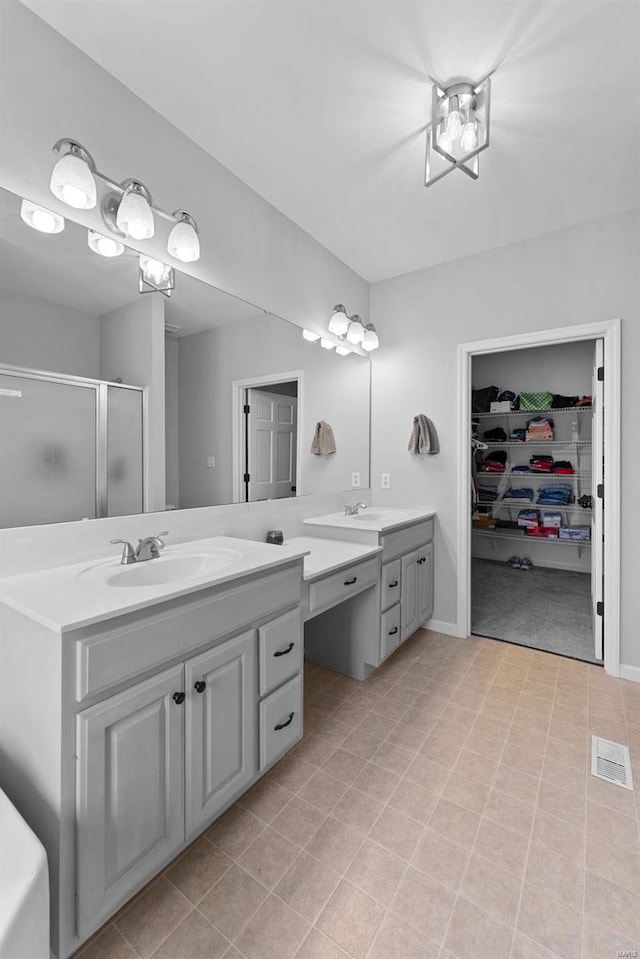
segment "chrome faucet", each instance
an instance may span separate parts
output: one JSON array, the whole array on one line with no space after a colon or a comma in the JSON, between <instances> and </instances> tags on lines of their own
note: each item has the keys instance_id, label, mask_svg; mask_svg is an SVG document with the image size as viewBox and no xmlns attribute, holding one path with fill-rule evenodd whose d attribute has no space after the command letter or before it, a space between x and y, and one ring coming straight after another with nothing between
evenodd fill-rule
<instances>
[{"instance_id":1,"label":"chrome faucet","mask_svg":"<svg viewBox=\"0 0 640 959\"><path fill-rule=\"evenodd\" d=\"M345 516L357 516L359 509L366 509L367 505L363 503L358 503L353 505L346 505L344 511Z\"/></svg>"},{"instance_id":2,"label":"chrome faucet","mask_svg":"<svg viewBox=\"0 0 640 959\"><path fill-rule=\"evenodd\" d=\"M113 544L123 544L123 552L121 560L121 564L128 565L139 562L147 561L160 556L160 550L164 548L165 544L161 537L169 535L167 530L161 533L138 540L138 545L135 549L130 542L122 539L116 539L109 541Z\"/></svg>"}]
</instances>

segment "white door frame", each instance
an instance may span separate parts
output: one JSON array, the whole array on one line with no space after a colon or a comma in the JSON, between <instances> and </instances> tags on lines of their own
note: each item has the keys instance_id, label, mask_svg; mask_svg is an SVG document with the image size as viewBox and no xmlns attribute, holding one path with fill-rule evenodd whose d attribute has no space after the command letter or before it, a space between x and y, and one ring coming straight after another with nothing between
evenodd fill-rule
<instances>
[{"instance_id":1,"label":"white door frame","mask_svg":"<svg viewBox=\"0 0 640 959\"><path fill-rule=\"evenodd\" d=\"M296 447L296 496L303 495L301 464L301 431L303 407L303 369L285 372L270 374L232 381L232 481L233 503L244 503L244 494L243 471L241 467L244 444L244 391L249 388L258 388L262 386L285 382L297 382L297 418Z\"/></svg>"},{"instance_id":2,"label":"white door frame","mask_svg":"<svg viewBox=\"0 0 640 959\"><path fill-rule=\"evenodd\" d=\"M470 636L471 618L471 512L469 508L471 465L471 362L474 355L501 352L602 338L604 342L604 415L605 444L604 457L605 480L604 501L605 521L604 568L604 626L605 638L604 665L606 672L614 676L620 676L620 479L621 373L620 318L591 323L458 344L458 396L457 427L458 447L457 514L457 633L463 637Z\"/></svg>"}]
</instances>

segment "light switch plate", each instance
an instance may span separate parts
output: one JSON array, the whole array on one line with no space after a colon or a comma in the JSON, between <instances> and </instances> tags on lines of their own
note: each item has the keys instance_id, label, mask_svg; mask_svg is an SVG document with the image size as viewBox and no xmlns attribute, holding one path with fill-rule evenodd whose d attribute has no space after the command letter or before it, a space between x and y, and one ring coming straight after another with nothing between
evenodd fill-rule
<instances>
[{"instance_id":1,"label":"light switch plate","mask_svg":"<svg viewBox=\"0 0 640 959\"><path fill-rule=\"evenodd\" d=\"M353 472L352 477L351 484L352 488L360 488L360 472Z\"/></svg>"},{"instance_id":2,"label":"light switch plate","mask_svg":"<svg viewBox=\"0 0 640 959\"><path fill-rule=\"evenodd\" d=\"M386 489L390 488L390 473L381 473L381 488Z\"/></svg>"},{"instance_id":3,"label":"light switch plate","mask_svg":"<svg viewBox=\"0 0 640 959\"><path fill-rule=\"evenodd\" d=\"M206 459L206 464L207 468L211 468L211 469L215 468L215 456L207 456Z\"/></svg>"}]
</instances>

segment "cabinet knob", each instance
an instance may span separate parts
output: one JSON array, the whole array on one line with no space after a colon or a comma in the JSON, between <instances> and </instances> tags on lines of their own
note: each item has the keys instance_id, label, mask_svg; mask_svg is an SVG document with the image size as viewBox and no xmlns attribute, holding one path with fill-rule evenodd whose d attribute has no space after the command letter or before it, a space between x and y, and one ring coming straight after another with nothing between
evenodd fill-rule
<instances>
[{"instance_id":1,"label":"cabinet knob","mask_svg":"<svg viewBox=\"0 0 640 959\"><path fill-rule=\"evenodd\" d=\"M194 682L194 688L199 694L203 693L206 688L206 681L202 680Z\"/></svg>"},{"instance_id":2,"label":"cabinet knob","mask_svg":"<svg viewBox=\"0 0 640 959\"><path fill-rule=\"evenodd\" d=\"M172 697L174 702L179 705L183 703L185 699L185 692L175 692Z\"/></svg>"},{"instance_id":3,"label":"cabinet knob","mask_svg":"<svg viewBox=\"0 0 640 959\"><path fill-rule=\"evenodd\" d=\"M287 720L274 726L274 731L278 731L290 725L293 720L295 713L291 712Z\"/></svg>"},{"instance_id":4,"label":"cabinet knob","mask_svg":"<svg viewBox=\"0 0 640 959\"><path fill-rule=\"evenodd\" d=\"M344 585L347 586L355 584L357 581L357 577L352 577L354 578L344 581Z\"/></svg>"},{"instance_id":5,"label":"cabinet knob","mask_svg":"<svg viewBox=\"0 0 640 959\"><path fill-rule=\"evenodd\" d=\"M292 641L287 648L283 650L275 651L273 654L274 657L279 657L290 653L293 649L295 644Z\"/></svg>"}]
</instances>

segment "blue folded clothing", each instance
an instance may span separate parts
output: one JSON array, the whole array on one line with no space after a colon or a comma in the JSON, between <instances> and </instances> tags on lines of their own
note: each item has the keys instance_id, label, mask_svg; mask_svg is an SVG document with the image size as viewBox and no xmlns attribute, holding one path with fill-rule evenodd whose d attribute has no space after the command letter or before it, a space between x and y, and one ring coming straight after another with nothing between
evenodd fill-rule
<instances>
[{"instance_id":1,"label":"blue folded clothing","mask_svg":"<svg viewBox=\"0 0 640 959\"><path fill-rule=\"evenodd\" d=\"M525 465L517 465L512 468L511 473L531 473L532 471L529 466Z\"/></svg>"},{"instance_id":2,"label":"blue folded clothing","mask_svg":"<svg viewBox=\"0 0 640 959\"><path fill-rule=\"evenodd\" d=\"M586 542L590 541L591 535L591 526L568 526L559 528L558 534L560 539Z\"/></svg>"},{"instance_id":3,"label":"blue folded clothing","mask_svg":"<svg viewBox=\"0 0 640 959\"><path fill-rule=\"evenodd\" d=\"M569 505L573 494L572 485L559 483L548 485L539 490L537 504L560 505Z\"/></svg>"},{"instance_id":4,"label":"blue folded clothing","mask_svg":"<svg viewBox=\"0 0 640 959\"><path fill-rule=\"evenodd\" d=\"M534 494L532 488L510 488L503 494L503 500L512 500L517 501L532 502Z\"/></svg>"}]
</instances>

